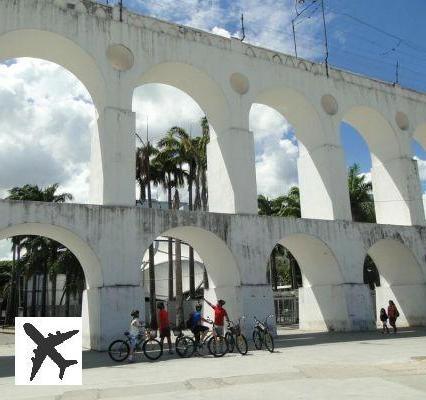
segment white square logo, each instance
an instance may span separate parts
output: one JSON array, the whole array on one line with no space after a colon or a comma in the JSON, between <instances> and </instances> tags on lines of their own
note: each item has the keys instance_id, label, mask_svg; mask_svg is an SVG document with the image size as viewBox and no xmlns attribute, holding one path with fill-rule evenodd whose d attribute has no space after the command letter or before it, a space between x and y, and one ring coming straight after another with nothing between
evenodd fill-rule
<instances>
[{"instance_id":1,"label":"white square logo","mask_svg":"<svg viewBox=\"0 0 426 400\"><path fill-rule=\"evenodd\" d=\"M82 385L82 319L78 317L21 317L15 319L15 385Z\"/></svg>"}]
</instances>

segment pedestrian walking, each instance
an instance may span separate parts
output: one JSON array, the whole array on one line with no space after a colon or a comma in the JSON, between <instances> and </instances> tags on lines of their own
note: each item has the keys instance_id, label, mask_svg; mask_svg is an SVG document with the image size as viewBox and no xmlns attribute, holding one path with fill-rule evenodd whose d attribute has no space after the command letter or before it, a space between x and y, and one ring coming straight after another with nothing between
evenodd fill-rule
<instances>
[{"instance_id":1,"label":"pedestrian walking","mask_svg":"<svg viewBox=\"0 0 426 400\"><path fill-rule=\"evenodd\" d=\"M380 319L382 323L382 334L384 334L386 330L387 335L388 334L390 333L389 330L388 325L387 327L388 316L385 309L383 308L381 308L380 313Z\"/></svg>"},{"instance_id":2,"label":"pedestrian walking","mask_svg":"<svg viewBox=\"0 0 426 400\"><path fill-rule=\"evenodd\" d=\"M387 314L388 314L389 322L393 329L393 333L396 334L397 332L396 321L399 316L399 312L396 306L392 300L389 300L389 304Z\"/></svg>"}]
</instances>

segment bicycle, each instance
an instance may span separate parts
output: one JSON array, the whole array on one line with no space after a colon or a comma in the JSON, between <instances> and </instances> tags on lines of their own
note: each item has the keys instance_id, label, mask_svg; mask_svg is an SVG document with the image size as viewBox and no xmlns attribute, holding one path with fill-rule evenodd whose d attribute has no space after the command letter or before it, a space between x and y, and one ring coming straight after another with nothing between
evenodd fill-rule
<instances>
[{"instance_id":1,"label":"bicycle","mask_svg":"<svg viewBox=\"0 0 426 400\"><path fill-rule=\"evenodd\" d=\"M212 329L208 331L208 332L203 339L199 341L195 341L196 350L195 350L198 355L204 355L206 346L211 355L215 357L222 357L227 353L228 349L228 345L224 336L218 335L215 332L215 324L211 319L207 318L206 321L212 325Z\"/></svg>"},{"instance_id":2,"label":"bicycle","mask_svg":"<svg viewBox=\"0 0 426 400\"><path fill-rule=\"evenodd\" d=\"M176 335L175 348L176 352L179 356L183 358L187 358L192 357L196 350L196 343L193 337L186 335L182 333L182 330L176 329L173 330L175 337Z\"/></svg>"},{"instance_id":3,"label":"bicycle","mask_svg":"<svg viewBox=\"0 0 426 400\"><path fill-rule=\"evenodd\" d=\"M163 350L161 343L156 338L156 331L148 329L140 332L136 339L136 344L134 350L135 354L142 351L147 358L151 360L156 360L161 357ZM119 339L112 342L108 349L108 353L111 359L117 362L121 362L128 358L131 346L130 343L130 334L127 330L124 334L126 336L126 340Z\"/></svg>"},{"instance_id":4,"label":"bicycle","mask_svg":"<svg viewBox=\"0 0 426 400\"><path fill-rule=\"evenodd\" d=\"M224 335L228 345L228 350L231 354L236 346L238 352L242 355L246 355L248 351L248 345L247 340L241 332L241 318L239 318L237 322L232 321L228 321L228 332Z\"/></svg>"},{"instance_id":5,"label":"bicycle","mask_svg":"<svg viewBox=\"0 0 426 400\"><path fill-rule=\"evenodd\" d=\"M274 341L269 329L267 322L268 319L274 315L270 314L269 316L265 318L264 322L259 321L254 315L255 324L253 332L253 339L255 347L258 350L262 349L264 343L268 351L272 353L274 350Z\"/></svg>"}]
</instances>

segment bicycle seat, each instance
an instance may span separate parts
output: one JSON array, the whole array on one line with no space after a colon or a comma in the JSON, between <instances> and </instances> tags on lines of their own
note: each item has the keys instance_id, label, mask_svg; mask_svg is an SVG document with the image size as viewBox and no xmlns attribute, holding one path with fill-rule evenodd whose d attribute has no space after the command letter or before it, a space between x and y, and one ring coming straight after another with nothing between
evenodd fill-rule
<instances>
[{"instance_id":1,"label":"bicycle seat","mask_svg":"<svg viewBox=\"0 0 426 400\"><path fill-rule=\"evenodd\" d=\"M124 334L125 336L129 336L130 334L130 332L129 331L125 331Z\"/></svg>"}]
</instances>

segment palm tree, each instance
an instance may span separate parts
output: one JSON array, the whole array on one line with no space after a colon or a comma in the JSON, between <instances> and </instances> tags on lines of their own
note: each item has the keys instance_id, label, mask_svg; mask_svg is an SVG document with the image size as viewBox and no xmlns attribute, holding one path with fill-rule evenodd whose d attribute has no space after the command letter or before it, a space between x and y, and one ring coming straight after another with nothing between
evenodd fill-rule
<instances>
[{"instance_id":1,"label":"palm tree","mask_svg":"<svg viewBox=\"0 0 426 400\"><path fill-rule=\"evenodd\" d=\"M175 262L176 266L175 270L176 278L176 324L179 328L183 326L183 293L182 270L181 247L181 241L176 238L175 241ZM174 196L173 207L175 209L180 209L180 203L179 192L176 187Z\"/></svg>"},{"instance_id":2,"label":"palm tree","mask_svg":"<svg viewBox=\"0 0 426 400\"><path fill-rule=\"evenodd\" d=\"M65 272L66 278L62 296L60 300L61 305L65 296L65 316L70 316L70 300L71 296L78 297L79 306L81 307L82 295L85 285L84 273L78 260L72 252L66 248L62 248L59 252L57 262L61 267L61 269Z\"/></svg>"},{"instance_id":3,"label":"palm tree","mask_svg":"<svg viewBox=\"0 0 426 400\"><path fill-rule=\"evenodd\" d=\"M375 222L374 200L372 193L372 182L366 182L366 177L361 173L359 165L355 163L348 168L348 183L352 216L353 220L359 222Z\"/></svg>"},{"instance_id":4,"label":"palm tree","mask_svg":"<svg viewBox=\"0 0 426 400\"><path fill-rule=\"evenodd\" d=\"M161 182L163 188L167 190L168 196L168 203L169 209L173 209L172 190L183 185L186 174L182 167L184 160L181 153L182 148L179 137L183 135L183 131L182 128L176 127L172 127L167 133L165 137L159 140L158 144L159 152L154 159L153 163L157 171L159 171L158 182ZM168 240L168 264L169 268L168 273L168 296L169 300L173 300L173 239L169 237Z\"/></svg>"},{"instance_id":5,"label":"palm tree","mask_svg":"<svg viewBox=\"0 0 426 400\"><path fill-rule=\"evenodd\" d=\"M137 148L136 155L136 179L140 187L140 200L143 201L148 199L148 207L152 209L151 182L157 183L159 174L152 162L152 159L158 154L158 150L150 142L148 137L146 143L136 134L137 138L141 141L142 146ZM149 268L150 302L150 312L151 318L150 325L153 329L157 327L156 308L156 296L155 273L154 250L153 243L151 243L149 247ZM147 188L147 194L145 191Z\"/></svg>"},{"instance_id":6,"label":"palm tree","mask_svg":"<svg viewBox=\"0 0 426 400\"><path fill-rule=\"evenodd\" d=\"M198 180L197 177L198 166L200 161L200 149L199 151L200 138L193 138L182 129L180 129L177 133L180 139L180 149L179 147L180 156L188 166L187 180L188 186L188 203L190 212L194 209L193 198L193 191L194 181L197 185ZM188 246L189 248L188 262L189 270L189 293L191 298L195 298L195 271L194 250L192 246ZM199 188L199 184L196 186Z\"/></svg>"},{"instance_id":7,"label":"palm tree","mask_svg":"<svg viewBox=\"0 0 426 400\"><path fill-rule=\"evenodd\" d=\"M208 198L207 165L207 146L210 140L210 130L208 121L205 115L201 120L202 134L198 141L198 152L196 186L196 188L198 184L198 192L201 186L201 199L197 203L197 189L196 194L195 208L200 209L202 203L203 211L208 211ZM204 265L203 274L203 283L204 289L209 289L209 283L207 271L206 267Z\"/></svg>"},{"instance_id":8,"label":"palm tree","mask_svg":"<svg viewBox=\"0 0 426 400\"><path fill-rule=\"evenodd\" d=\"M11 298L12 284L14 277L14 267L12 261L6 260L8 261L0 261L0 297L4 298L0 304L0 313L6 298L6 324L9 324L8 317L8 310L10 306L9 303ZM10 310L9 313L10 316Z\"/></svg>"},{"instance_id":9,"label":"palm tree","mask_svg":"<svg viewBox=\"0 0 426 400\"><path fill-rule=\"evenodd\" d=\"M202 135L199 141L198 148L198 176L199 184L201 187L201 200L203 211L208 211L208 197L207 174L207 146L210 140L210 130L208 121L206 117L201 118Z\"/></svg>"}]
</instances>

